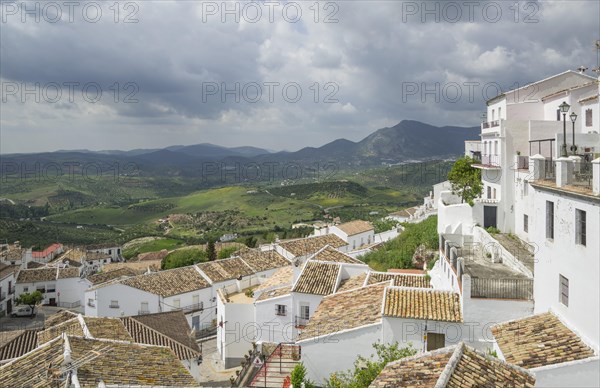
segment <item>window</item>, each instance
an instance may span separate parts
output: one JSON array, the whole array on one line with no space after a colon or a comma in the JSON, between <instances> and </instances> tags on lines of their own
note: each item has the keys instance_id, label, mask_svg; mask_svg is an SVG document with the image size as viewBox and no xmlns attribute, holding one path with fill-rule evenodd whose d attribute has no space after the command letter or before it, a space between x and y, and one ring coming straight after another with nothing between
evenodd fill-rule
<instances>
[{"instance_id":1,"label":"window","mask_svg":"<svg viewBox=\"0 0 600 388\"><path fill-rule=\"evenodd\" d=\"M110 303L109 308L119 308L119 305L118 300L111 300Z\"/></svg>"},{"instance_id":2,"label":"window","mask_svg":"<svg viewBox=\"0 0 600 388\"><path fill-rule=\"evenodd\" d=\"M490 199L492 198L491 190L492 190L490 186L488 186L487 189L487 198Z\"/></svg>"},{"instance_id":3,"label":"window","mask_svg":"<svg viewBox=\"0 0 600 388\"><path fill-rule=\"evenodd\" d=\"M24 287L23 290L23 292L28 293L26 292L30 292L29 291L28 287Z\"/></svg>"},{"instance_id":4,"label":"window","mask_svg":"<svg viewBox=\"0 0 600 388\"><path fill-rule=\"evenodd\" d=\"M549 239L554 239L554 203L550 201L546 201L546 238Z\"/></svg>"},{"instance_id":5,"label":"window","mask_svg":"<svg viewBox=\"0 0 600 388\"><path fill-rule=\"evenodd\" d=\"M180 308L180 299L174 299L173 302L173 307L174 309L179 308Z\"/></svg>"},{"instance_id":6,"label":"window","mask_svg":"<svg viewBox=\"0 0 600 388\"><path fill-rule=\"evenodd\" d=\"M300 317L304 319L309 319L309 306L307 305L302 305L304 306L300 306Z\"/></svg>"},{"instance_id":7,"label":"window","mask_svg":"<svg viewBox=\"0 0 600 388\"><path fill-rule=\"evenodd\" d=\"M586 127L591 127L592 125L592 109L587 109L585 113L586 113Z\"/></svg>"},{"instance_id":8,"label":"window","mask_svg":"<svg viewBox=\"0 0 600 388\"><path fill-rule=\"evenodd\" d=\"M585 246L586 244L586 212L578 209L576 209L576 243Z\"/></svg>"},{"instance_id":9,"label":"window","mask_svg":"<svg viewBox=\"0 0 600 388\"><path fill-rule=\"evenodd\" d=\"M569 280L565 277L563 275L559 275L559 279L560 285L559 283L560 293L560 303L568 307L569 293Z\"/></svg>"},{"instance_id":10,"label":"window","mask_svg":"<svg viewBox=\"0 0 600 388\"><path fill-rule=\"evenodd\" d=\"M199 295L193 295L192 300L192 304L196 306L200 304L199 297Z\"/></svg>"},{"instance_id":11,"label":"window","mask_svg":"<svg viewBox=\"0 0 600 388\"><path fill-rule=\"evenodd\" d=\"M147 302L141 302L141 306L140 311L141 313L145 313L149 312L149 303Z\"/></svg>"},{"instance_id":12,"label":"window","mask_svg":"<svg viewBox=\"0 0 600 388\"><path fill-rule=\"evenodd\" d=\"M493 197L491 198L496 199L496 194L497 192L495 187L493 190Z\"/></svg>"},{"instance_id":13,"label":"window","mask_svg":"<svg viewBox=\"0 0 600 388\"><path fill-rule=\"evenodd\" d=\"M501 114L501 107L499 107L498 110L498 120L501 120L502 119Z\"/></svg>"},{"instance_id":14,"label":"window","mask_svg":"<svg viewBox=\"0 0 600 388\"><path fill-rule=\"evenodd\" d=\"M112 251L110 248L108 251L109 256L110 255L112 255Z\"/></svg>"},{"instance_id":15,"label":"window","mask_svg":"<svg viewBox=\"0 0 600 388\"><path fill-rule=\"evenodd\" d=\"M529 184L528 181L524 181L524 195L527 196L528 194L528 188Z\"/></svg>"},{"instance_id":16,"label":"window","mask_svg":"<svg viewBox=\"0 0 600 388\"><path fill-rule=\"evenodd\" d=\"M445 347L445 335L440 333L433 333L429 332L428 334L427 332L427 351L430 351L438 349Z\"/></svg>"},{"instance_id":17,"label":"window","mask_svg":"<svg viewBox=\"0 0 600 388\"><path fill-rule=\"evenodd\" d=\"M528 215L524 214L523 219L523 228L524 232L528 233Z\"/></svg>"},{"instance_id":18,"label":"window","mask_svg":"<svg viewBox=\"0 0 600 388\"><path fill-rule=\"evenodd\" d=\"M89 300L88 298L88 306L91 307L95 307L95 303L94 299L90 298Z\"/></svg>"},{"instance_id":19,"label":"window","mask_svg":"<svg viewBox=\"0 0 600 388\"><path fill-rule=\"evenodd\" d=\"M57 291L55 289L55 285L53 284L49 284L47 287L46 293L47 292L53 292Z\"/></svg>"},{"instance_id":20,"label":"window","mask_svg":"<svg viewBox=\"0 0 600 388\"><path fill-rule=\"evenodd\" d=\"M495 111L496 110L492 109L492 121L495 121Z\"/></svg>"},{"instance_id":21,"label":"window","mask_svg":"<svg viewBox=\"0 0 600 388\"><path fill-rule=\"evenodd\" d=\"M276 315L281 316L286 316L286 305L276 305Z\"/></svg>"},{"instance_id":22,"label":"window","mask_svg":"<svg viewBox=\"0 0 600 388\"><path fill-rule=\"evenodd\" d=\"M560 109L557 109L557 121L561 121L561 113Z\"/></svg>"}]
</instances>

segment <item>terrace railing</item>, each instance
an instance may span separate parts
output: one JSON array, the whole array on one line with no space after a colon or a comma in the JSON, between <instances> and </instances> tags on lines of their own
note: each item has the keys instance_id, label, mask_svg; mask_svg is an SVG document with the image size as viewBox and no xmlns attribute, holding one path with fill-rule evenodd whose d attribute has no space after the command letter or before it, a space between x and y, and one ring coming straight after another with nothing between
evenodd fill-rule
<instances>
[{"instance_id":1,"label":"terrace railing","mask_svg":"<svg viewBox=\"0 0 600 388\"><path fill-rule=\"evenodd\" d=\"M575 171L573 179L573 184L579 186L587 187L591 189L592 185L593 175L592 165L591 161L587 161L583 158L579 165L579 171Z\"/></svg>"},{"instance_id":2,"label":"terrace railing","mask_svg":"<svg viewBox=\"0 0 600 388\"><path fill-rule=\"evenodd\" d=\"M556 162L552 159L546 159L544 162L545 166L544 171L544 179L547 180L554 180L555 178L555 168Z\"/></svg>"},{"instance_id":3,"label":"terrace railing","mask_svg":"<svg viewBox=\"0 0 600 388\"><path fill-rule=\"evenodd\" d=\"M473 277L471 280L471 297L474 298L511 299L522 300L533 300L533 279L525 278L479 278Z\"/></svg>"}]
</instances>

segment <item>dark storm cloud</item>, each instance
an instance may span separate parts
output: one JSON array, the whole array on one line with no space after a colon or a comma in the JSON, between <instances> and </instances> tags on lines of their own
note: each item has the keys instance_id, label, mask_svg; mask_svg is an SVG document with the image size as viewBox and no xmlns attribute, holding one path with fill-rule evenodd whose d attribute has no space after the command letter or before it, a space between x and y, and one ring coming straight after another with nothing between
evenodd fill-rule
<instances>
[{"instance_id":1,"label":"dark storm cloud","mask_svg":"<svg viewBox=\"0 0 600 388\"><path fill-rule=\"evenodd\" d=\"M472 21L464 2L455 2L463 13L459 19L448 2L322 2L318 16L304 2L301 20L291 23L276 12L273 24L264 12L256 24L242 17L238 24L230 15L223 24L220 12L207 16L207 2L122 2L117 24L110 10L105 7L102 19L93 24L77 16L73 22L21 21L20 15L7 15L4 1L0 54L2 82L47 84L68 82L97 83L103 90L102 100L90 104L77 92L72 103L63 98L57 103L7 100L1 119L2 152L66 148L136 148L207 142L229 145L256 145L280 150L320 144L341 137L358 140L378 128L394 124L403 119L415 119L438 125L476 125L486 97L492 97L498 85L505 89L583 65L597 66L593 40L600 38L599 3L582 1L513 2L475 2ZM137 23L123 23L126 4L135 4ZM303 95L297 101L291 88L286 95L281 88L297 83ZM255 85L261 86L261 98L257 98ZM424 88L437 91L437 96L425 93ZM270 96L268 85L278 84ZM462 96L456 97L456 84ZM502 17L494 13L498 6Z\"/></svg>"}]
</instances>

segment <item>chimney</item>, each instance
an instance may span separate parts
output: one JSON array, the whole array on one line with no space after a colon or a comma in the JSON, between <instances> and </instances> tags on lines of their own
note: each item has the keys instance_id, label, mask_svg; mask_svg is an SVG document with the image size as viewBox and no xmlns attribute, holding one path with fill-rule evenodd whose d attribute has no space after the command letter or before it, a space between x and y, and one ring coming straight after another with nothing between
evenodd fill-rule
<instances>
[{"instance_id":1,"label":"chimney","mask_svg":"<svg viewBox=\"0 0 600 388\"><path fill-rule=\"evenodd\" d=\"M588 71L588 67L581 65L583 66L581 66L576 70L578 70L580 74L584 74L587 69Z\"/></svg>"}]
</instances>

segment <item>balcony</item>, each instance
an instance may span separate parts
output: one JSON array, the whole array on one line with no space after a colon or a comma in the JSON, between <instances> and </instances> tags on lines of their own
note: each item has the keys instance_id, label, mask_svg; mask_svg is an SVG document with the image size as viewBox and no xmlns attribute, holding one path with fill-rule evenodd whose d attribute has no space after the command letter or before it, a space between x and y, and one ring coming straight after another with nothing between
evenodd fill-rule
<instances>
[{"instance_id":1,"label":"balcony","mask_svg":"<svg viewBox=\"0 0 600 388\"><path fill-rule=\"evenodd\" d=\"M185 315L186 314L204 310L203 309L203 302L199 302L201 303L197 303L185 306L182 309Z\"/></svg>"},{"instance_id":2,"label":"balcony","mask_svg":"<svg viewBox=\"0 0 600 388\"><path fill-rule=\"evenodd\" d=\"M483 122L481 125L481 129L487 129L496 127L500 126L500 120L495 120L493 121L487 122Z\"/></svg>"},{"instance_id":3,"label":"balcony","mask_svg":"<svg viewBox=\"0 0 600 388\"><path fill-rule=\"evenodd\" d=\"M118 309L120 307L119 304L111 304L110 303L109 308Z\"/></svg>"},{"instance_id":4,"label":"balcony","mask_svg":"<svg viewBox=\"0 0 600 388\"><path fill-rule=\"evenodd\" d=\"M152 313L147 309L141 309L143 310L138 310L138 315L144 315Z\"/></svg>"},{"instance_id":5,"label":"balcony","mask_svg":"<svg viewBox=\"0 0 600 388\"><path fill-rule=\"evenodd\" d=\"M500 155L496 155L484 154L485 155L481 155L481 159L479 163L477 163L473 164L473 167L485 169L500 169L501 167L501 160Z\"/></svg>"},{"instance_id":6,"label":"balcony","mask_svg":"<svg viewBox=\"0 0 600 388\"><path fill-rule=\"evenodd\" d=\"M96 304L94 302L90 301L88 301L87 306L93 308L97 307L96 306Z\"/></svg>"},{"instance_id":7,"label":"balcony","mask_svg":"<svg viewBox=\"0 0 600 388\"><path fill-rule=\"evenodd\" d=\"M297 328L301 328L305 327L308 323L309 322L309 318L302 317L296 316L295 319L295 327Z\"/></svg>"}]
</instances>

